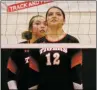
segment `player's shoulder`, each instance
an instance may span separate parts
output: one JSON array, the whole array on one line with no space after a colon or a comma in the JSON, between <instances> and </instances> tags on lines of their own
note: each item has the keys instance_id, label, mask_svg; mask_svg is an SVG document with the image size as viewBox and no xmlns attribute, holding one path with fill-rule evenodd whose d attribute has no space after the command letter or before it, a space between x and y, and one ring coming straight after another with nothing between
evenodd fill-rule
<instances>
[{"instance_id":1,"label":"player's shoulder","mask_svg":"<svg viewBox=\"0 0 97 90\"><path fill-rule=\"evenodd\" d=\"M71 58L76 55L78 54L78 55L82 53L83 53L83 52L81 48L73 48L75 49L71 48L73 49L68 49L68 54L70 58L71 56Z\"/></svg>"},{"instance_id":2,"label":"player's shoulder","mask_svg":"<svg viewBox=\"0 0 97 90\"><path fill-rule=\"evenodd\" d=\"M45 37L46 36L42 37L35 41L34 43L44 43L45 41Z\"/></svg>"},{"instance_id":3,"label":"player's shoulder","mask_svg":"<svg viewBox=\"0 0 97 90\"><path fill-rule=\"evenodd\" d=\"M67 37L71 44L72 43L79 43L79 40L73 36L69 34L67 34Z\"/></svg>"},{"instance_id":4,"label":"player's shoulder","mask_svg":"<svg viewBox=\"0 0 97 90\"><path fill-rule=\"evenodd\" d=\"M10 56L13 57L18 57L18 58L23 55L24 55L24 53L29 49L13 49Z\"/></svg>"}]
</instances>

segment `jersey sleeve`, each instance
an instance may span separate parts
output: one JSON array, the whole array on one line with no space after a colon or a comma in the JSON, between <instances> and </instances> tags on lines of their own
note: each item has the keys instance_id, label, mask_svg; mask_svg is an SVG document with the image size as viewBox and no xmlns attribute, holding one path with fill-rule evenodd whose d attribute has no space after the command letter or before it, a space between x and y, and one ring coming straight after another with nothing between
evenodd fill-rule
<instances>
[{"instance_id":1,"label":"jersey sleeve","mask_svg":"<svg viewBox=\"0 0 97 90\"><path fill-rule=\"evenodd\" d=\"M8 81L12 80L16 80L16 76L17 70L18 69L16 64L14 60L15 57L13 56L13 52L9 57L8 59L7 66L7 71L8 77Z\"/></svg>"},{"instance_id":2,"label":"jersey sleeve","mask_svg":"<svg viewBox=\"0 0 97 90\"><path fill-rule=\"evenodd\" d=\"M75 39L72 39L72 42L75 43L79 43L79 40L77 38L73 37Z\"/></svg>"},{"instance_id":3,"label":"jersey sleeve","mask_svg":"<svg viewBox=\"0 0 97 90\"><path fill-rule=\"evenodd\" d=\"M7 84L9 89L17 89L16 77L17 69L18 69L16 64L14 60L12 58L12 52L11 54L8 58L7 65ZM13 50L12 49L12 51L13 51Z\"/></svg>"},{"instance_id":4,"label":"jersey sleeve","mask_svg":"<svg viewBox=\"0 0 97 90\"><path fill-rule=\"evenodd\" d=\"M71 67L72 81L79 84L83 83L82 82L82 50L80 49L76 50L74 50L73 54L74 53L71 58Z\"/></svg>"},{"instance_id":5,"label":"jersey sleeve","mask_svg":"<svg viewBox=\"0 0 97 90\"><path fill-rule=\"evenodd\" d=\"M29 62L29 68L37 72L39 72L39 69L38 62L40 54L39 53L39 49L30 49L30 53Z\"/></svg>"},{"instance_id":6,"label":"jersey sleeve","mask_svg":"<svg viewBox=\"0 0 97 90\"><path fill-rule=\"evenodd\" d=\"M37 62L39 57L39 53L38 53L37 49L31 49L30 51L29 64L29 72L28 76L29 80L28 85L29 89L31 87L39 84L40 75L39 71L39 67Z\"/></svg>"},{"instance_id":7,"label":"jersey sleeve","mask_svg":"<svg viewBox=\"0 0 97 90\"><path fill-rule=\"evenodd\" d=\"M79 43L79 40L73 36L68 34L67 40L68 38L69 42L70 43Z\"/></svg>"}]
</instances>

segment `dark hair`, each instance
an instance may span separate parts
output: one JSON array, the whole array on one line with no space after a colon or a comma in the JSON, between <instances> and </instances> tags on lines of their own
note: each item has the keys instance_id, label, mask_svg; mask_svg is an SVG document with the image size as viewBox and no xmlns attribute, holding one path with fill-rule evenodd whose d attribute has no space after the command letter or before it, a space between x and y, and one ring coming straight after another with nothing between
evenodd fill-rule
<instances>
[{"instance_id":1,"label":"dark hair","mask_svg":"<svg viewBox=\"0 0 97 90\"><path fill-rule=\"evenodd\" d=\"M30 19L29 24L28 30L30 30L28 31L32 30L33 26L32 24L33 24L35 18L38 17L44 17L40 15L35 15L37 16L34 16Z\"/></svg>"},{"instance_id":2,"label":"dark hair","mask_svg":"<svg viewBox=\"0 0 97 90\"><path fill-rule=\"evenodd\" d=\"M56 6L51 6L53 7L50 7L46 13L46 21L47 19L47 15L50 9L55 8L59 9L62 13L63 15L64 21L65 19L65 15L64 11L60 8Z\"/></svg>"}]
</instances>

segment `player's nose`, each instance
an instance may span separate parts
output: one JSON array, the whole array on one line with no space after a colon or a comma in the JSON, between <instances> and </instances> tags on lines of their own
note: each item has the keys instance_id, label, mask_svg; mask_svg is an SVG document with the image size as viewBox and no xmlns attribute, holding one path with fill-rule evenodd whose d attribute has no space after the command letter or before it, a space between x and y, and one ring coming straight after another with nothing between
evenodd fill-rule
<instances>
[{"instance_id":1,"label":"player's nose","mask_svg":"<svg viewBox=\"0 0 97 90\"><path fill-rule=\"evenodd\" d=\"M43 24L41 24L41 28L45 28L45 25Z\"/></svg>"}]
</instances>

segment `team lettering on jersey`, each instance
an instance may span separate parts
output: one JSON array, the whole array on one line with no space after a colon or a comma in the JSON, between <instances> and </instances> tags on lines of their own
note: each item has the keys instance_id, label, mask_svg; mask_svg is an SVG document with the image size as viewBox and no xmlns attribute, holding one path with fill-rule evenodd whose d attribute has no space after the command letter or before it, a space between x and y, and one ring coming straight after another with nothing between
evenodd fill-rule
<instances>
[{"instance_id":1,"label":"team lettering on jersey","mask_svg":"<svg viewBox=\"0 0 97 90\"><path fill-rule=\"evenodd\" d=\"M47 51L61 51L67 53L68 52L67 48L43 48L41 49L40 50L40 54L41 54Z\"/></svg>"},{"instance_id":2,"label":"team lettering on jersey","mask_svg":"<svg viewBox=\"0 0 97 90\"><path fill-rule=\"evenodd\" d=\"M29 61L30 57L26 57L25 60L25 64L29 63Z\"/></svg>"}]
</instances>

